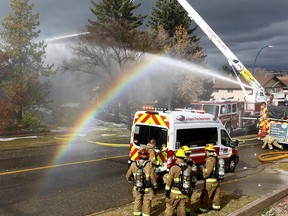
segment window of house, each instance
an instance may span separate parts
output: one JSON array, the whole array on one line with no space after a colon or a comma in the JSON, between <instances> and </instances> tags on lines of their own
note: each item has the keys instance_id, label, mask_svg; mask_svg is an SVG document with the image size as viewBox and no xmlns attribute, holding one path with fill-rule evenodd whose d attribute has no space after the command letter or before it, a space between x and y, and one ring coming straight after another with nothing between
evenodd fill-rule
<instances>
[{"instance_id":1,"label":"window of house","mask_svg":"<svg viewBox=\"0 0 288 216\"><path fill-rule=\"evenodd\" d=\"M226 91L229 93L233 93L233 90L230 89Z\"/></svg>"}]
</instances>

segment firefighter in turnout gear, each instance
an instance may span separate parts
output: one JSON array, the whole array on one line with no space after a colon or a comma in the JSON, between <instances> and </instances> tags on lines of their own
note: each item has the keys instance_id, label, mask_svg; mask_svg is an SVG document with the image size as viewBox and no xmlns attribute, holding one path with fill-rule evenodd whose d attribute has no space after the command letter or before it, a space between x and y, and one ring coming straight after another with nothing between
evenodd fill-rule
<instances>
[{"instance_id":1,"label":"firefighter in turnout gear","mask_svg":"<svg viewBox=\"0 0 288 216\"><path fill-rule=\"evenodd\" d=\"M185 161L186 156L183 149L178 149L175 154L176 159L175 163L171 168L169 172L165 177L165 192L166 200L165 198L166 203L165 216L172 216L176 208L177 210L177 215L182 216L186 216L186 206L189 201L189 197L191 197L193 189L192 188L192 168Z\"/></svg>"},{"instance_id":2,"label":"firefighter in turnout gear","mask_svg":"<svg viewBox=\"0 0 288 216\"><path fill-rule=\"evenodd\" d=\"M196 164L190 156L191 152L192 153L190 148L186 145L184 146L182 146L181 149L183 149L186 156L184 160L190 167L191 165L192 170L192 174L191 185L193 189L196 187L197 179L197 168ZM191 200L192 192L191 194L188 198L188 200L186 204L186 214L188 215L190 214L192 205Z\"/></svg>"},{"instance_id":3,"label":"firefighter in turnout gear","mask_svg":"<svg viewBox=\"0 0 288 216\"><path fill-rule=\"evenodd\" d=\"M156 145L156 141L155 139L151 139L149 143L147 144L148 148L149 156L149 160L154 166L158 166L162 164L158 161L157 162L157 157L155 149Z\"/></svg>"},{"instance_id":4,"label":"firefighter in turnout gear","mask_svg":"<svg viewBox=\"0 0 288 216\"><path fill-rule=\"evenodd\" d=\"M138 155L139 159L132 163L126 174L126 178L129 183L134 182L134 186L132 192L135 199L133 211L133 215L138 215L149 216L151 211L151 202L154 195L153 187L155 190L157 187L157 180L154 169L152 164L149 160L149 152L143 148L138 151Z\"/></svg>"},{"instance_id":5,"label":"firefighter in turnout gear","mask_svg":"<svg viewBox=\"0 0 288 216\"><path fill-rule=\"evenodd\" d=\"M273 145L274 146L280 149L283 149L283 146L279 144L276 138L268 134L264 137L263 142L262 148L265 149L268 144L268 147L271 151L273 149Z\"/></svg>"},{"instance_id":6,"label":"firefighter in turnout gear","mask_svg":"<svg viewBox=\"0 0 288 216\"><path fill-rule=\"evenodd\" d=\"M205 164L203 168L203 173L204 183L202 192L200 196L200 208L198 209L198 213L203 213L208 212L211 206L213 210L220 210L220 179L217 179L217 168L218 158L215 151L213 144L207 144L205 148L206 159Z\"/></svg>"}]
</instances>

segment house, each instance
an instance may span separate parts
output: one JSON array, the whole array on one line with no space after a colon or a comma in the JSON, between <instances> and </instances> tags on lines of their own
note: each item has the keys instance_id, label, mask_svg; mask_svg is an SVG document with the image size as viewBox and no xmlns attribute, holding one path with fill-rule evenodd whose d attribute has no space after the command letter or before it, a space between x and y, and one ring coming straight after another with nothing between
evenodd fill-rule
<instances>
[{"instance_id":1,"label":"house","mask_svg":"<svg viewBox=\"0 0 288 216\"><path fill-rule=\"evenodd\" d=\"M213 96L215 100L228 99L243 101L245 96L240 84L238 82L235 76L231 76L227 75L227 80L224 80L217 78L214 79L214 89L212 95ZM279 77L272 75L254 75L255 79L263 86L266 92L270 94L273 93L275 99L276 98L285 98L285 96L288 91L288 79L283 77ZM241 82L245 85L246 85L246 88L247 94L252 94L252 90L249 86L247 82L241 77L240 78Z\"/></svg>"}]
</instances>

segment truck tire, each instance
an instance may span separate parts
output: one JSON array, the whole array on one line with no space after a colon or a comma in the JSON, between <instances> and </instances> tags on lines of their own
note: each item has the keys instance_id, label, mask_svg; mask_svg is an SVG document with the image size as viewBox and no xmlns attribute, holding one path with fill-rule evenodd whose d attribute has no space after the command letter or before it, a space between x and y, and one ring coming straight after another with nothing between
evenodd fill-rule
<instances>
[{"instance_id":1,"label":"truck tire","mask_svg":"<svg viewBox=\"0 0 288 216\"><path fill-rule=\"evenodd\" d=\"M234 171L236 167L237 162L235 157L231 157L228 162L228 165L226 167L226 172L229 173L230 171L230 173L234 172Z\"/></svg>"}]
</instances>

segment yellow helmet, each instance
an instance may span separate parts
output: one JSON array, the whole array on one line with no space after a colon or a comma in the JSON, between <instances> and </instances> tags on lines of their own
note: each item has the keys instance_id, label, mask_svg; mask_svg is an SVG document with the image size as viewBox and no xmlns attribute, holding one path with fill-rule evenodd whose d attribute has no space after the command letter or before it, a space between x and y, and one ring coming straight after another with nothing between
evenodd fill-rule
<instances>
[{"instance_id":1,"label":"yellow helmet","mask_svg":"<svg viewBox=\"0 0 288 216\"><path fill-rule=\"evenodd\" d=\"M187 154L191 154L191 149L186 145L184 146L182 146L181 149L183 149L186 155Z\"/></svg>"},{"instance_id":2,"label":"yellow helmet","mask_svg":"<svg viewBox=\"0 0 288 216\"><path fill-rule=\"evenodd\" d=\"M181 158L186 158L186 156L184 150L180 148L180 149L177 150L175 154L176 157Z\"/></svg>"},{"instance_id":3,"label":"yellow helmet","mask_svg":"<svg viewBox=\"0 0 288 216\"><path fill-rule=\"evenodd\" d=\"M215 152L215 148L214 148L213 144L207 144L205 147L205 151L210 151Z\"/></svg>"}]
</instances>

